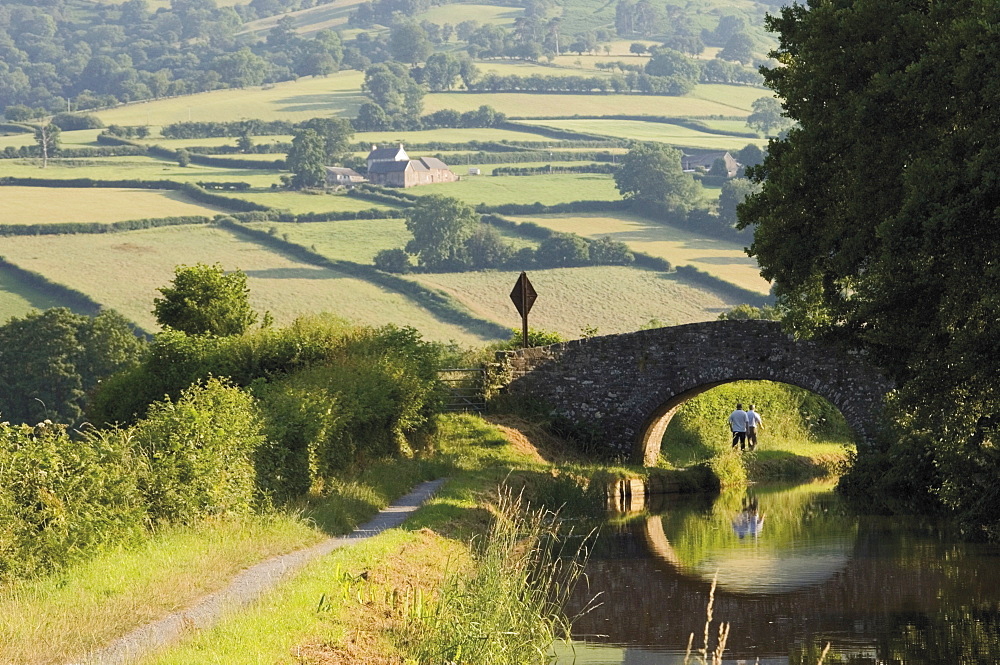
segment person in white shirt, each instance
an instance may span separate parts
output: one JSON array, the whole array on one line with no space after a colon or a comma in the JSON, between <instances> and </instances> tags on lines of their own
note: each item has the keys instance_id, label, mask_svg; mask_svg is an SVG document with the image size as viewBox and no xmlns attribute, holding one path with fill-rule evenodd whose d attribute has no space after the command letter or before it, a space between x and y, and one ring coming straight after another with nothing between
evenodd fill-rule
<instances>
[{"instance_id":1,"label":"person in white shirt","mask_svg":"<svg viewBox=\"0 0 1000 665\"><path fill-rule=\"evenodd\" d=\"M757 430L762 424L762 420L759 414L754 409L754 405L750 405L748 410L746 413L748 421L747 424L746 437L748 446L750 450L754 450L757 444Z\"/></svg>"},{"instance_id":2,"label":"person in white shirt","mask_svg":"<svg viewBox=\"0 0 1000 665\"><path fill-rule=\"evenodd\" d=\"M748 421L747 413L743 409L741 403L737 403L736 408L729 416L728 421L732 434L732 447L735 449L738 444L741 450L745 450L746 442L746 436Z\"/></svg>"}]
</instances>

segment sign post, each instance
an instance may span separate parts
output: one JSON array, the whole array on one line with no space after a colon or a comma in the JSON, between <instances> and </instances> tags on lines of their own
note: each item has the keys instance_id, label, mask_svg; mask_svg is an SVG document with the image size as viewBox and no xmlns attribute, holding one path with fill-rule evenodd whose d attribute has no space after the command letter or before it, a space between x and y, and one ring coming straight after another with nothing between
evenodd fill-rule
<instances>
[{"instance_id":1,"label":"sign post","mask_svg":"<svg viewBox=\"0 0 1000 665\"><path fill-rule=\"evenodd\" d=\"M522 271L510 295L512 301L520 314L522 318L522 348L528 348L528 314L533 304L537 297L537 294L528 279L526 273Z\"/></svg>"}]
</instances>

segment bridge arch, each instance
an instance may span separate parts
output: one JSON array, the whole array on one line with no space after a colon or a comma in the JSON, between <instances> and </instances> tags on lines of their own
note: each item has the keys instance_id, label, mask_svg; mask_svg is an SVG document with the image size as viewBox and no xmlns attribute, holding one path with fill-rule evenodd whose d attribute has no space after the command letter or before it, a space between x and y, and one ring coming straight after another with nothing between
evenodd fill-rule
<instances>
[{"instance_id":1,"label":"bridge arch","mask_svg":"<svg viewBox=\"0 0 1000 665\"><path fill-rule=\"evenodd\" d=\"M505 391L544 403L556 413L598 434L612 453L629 456L636 463L655 464L664 430L679 407L688 399L717 386L738 380L769 380L801 387L824 397L841 411L860 443L870 442L876 433L885 395L892 384L862 357L820 343L796 340L782 331L779 323L768 321L715 321L576 340L554 345L521 350L507 354L511 378Z\"/></svg>"}]
</instances>

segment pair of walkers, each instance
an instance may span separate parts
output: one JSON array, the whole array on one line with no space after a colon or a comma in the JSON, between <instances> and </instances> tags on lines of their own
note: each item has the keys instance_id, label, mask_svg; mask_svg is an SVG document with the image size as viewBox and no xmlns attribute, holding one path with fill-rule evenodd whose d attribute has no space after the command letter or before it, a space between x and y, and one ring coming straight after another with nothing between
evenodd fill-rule
<instances>
[{"instance_id":1,"label":"pair of walkers","mask_svg":"<svg viewBox=\"0 0 1000 665\"><path fill-rule=\"evenodd\" d=\"M732 434L732 448L739 446L741 450L746 450L749 445L749 450L754 450L757 444L757 430L762 424L761 416L754 410L754 405L750 405L748 410L744 411L741 403L737 403L736 408L729 417L728 421Z\"/></svg>"}]
</instances>

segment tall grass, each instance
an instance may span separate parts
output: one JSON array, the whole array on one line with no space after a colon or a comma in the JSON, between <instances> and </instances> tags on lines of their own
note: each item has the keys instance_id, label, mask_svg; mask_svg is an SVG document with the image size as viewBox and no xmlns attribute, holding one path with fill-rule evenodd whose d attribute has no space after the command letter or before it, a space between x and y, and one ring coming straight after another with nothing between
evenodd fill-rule
<instances>
[{"instance_id":1,"label":"tall grass","mask_svg":"<svg viewBox=\"0 0 1000 665\"><path fill-rule=\"evenodd\" d=\"M462 571L451 573L446 579L436 600L425 607L415 603L411 611L413 617L405 637L410 655L420 664L475 663L482 665L518 665L549 662L549 648L556 639L569 637L572 621L564 612L565 603L580 577L587 558L584 546L588 539L579 540L561 532L558 515L544 509L532 510L508 490L501 490L492 525L476 556L471 577Z\"/></svg>"}]
</instances>

